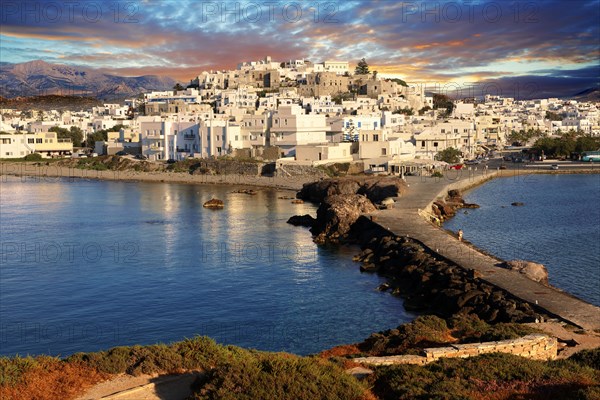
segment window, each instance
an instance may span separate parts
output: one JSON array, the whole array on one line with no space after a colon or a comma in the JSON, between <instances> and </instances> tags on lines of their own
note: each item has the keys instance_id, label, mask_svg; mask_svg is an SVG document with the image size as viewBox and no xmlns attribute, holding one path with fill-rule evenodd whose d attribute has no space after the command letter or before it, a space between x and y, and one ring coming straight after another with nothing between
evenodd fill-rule
<instances>
[{"instance_id":1,"label":"window","mask_svg":"<svg viewBox=\"0 0 600 400\"><path fill-rule=\"evenodd\" d=\"M434 147L438 147L438 142L434 142L433 145Z\"/></svg>"},{"instance_id":2,"label":"window","mask_svg":"<svg viewBox=\"0 0 600 400\"><path fill-rule=\"evenodd\" d=\"M235 139L233 140L238 141L239 140L238 137L238 135L235 135Z\"/></svg>"},{"instance_id":3,"label":"window","mask_svg":"<svg viewBox=\"0 0 600 400\"><path fill-rule=\"evenodd\" d=\"M358 128L361 128L361 121L359 121L357 125Z\"/></svg>"},{"instance_id":4,"label":"window","mask_svg":"<svg viewBox=\"0 0 600 400\"><path fill-rule=\"evenodd\" d=\"M378 124L377 122L374 122L374 128L377 128Z\"/></svg>"},{"instance_id":5,"label":"window","mask_svg":"<svg viewBox=\"0 0 600 400\"><path fill-rule=\"evenodd\" d=\"M379 136L378 134L374 134L373 137L373 141L379 141Z\"/></svg>"},{"instance_id":6,"label":"window","mask_svg":"<svg viewBox=\"0 0 600 400\"><path fill-rule=\"evenodd\" d=\"M28 138L28 144L33 144L35 143L35 139L31 138Z\"/></svg>"},{"instance_id":7,"label":"window","mask_svg":"<svg viewBox=\"0 0 600 400\"><path fill-rule=\"evenodd\" d=\"M454 133L458 133L458 129L456 127L454 130Z\"/></svg>"},{"instance_id":8,"label":"window","mask_svg":"<svg viewBox=\"0 0 600 400\"><path fill-rule=\"evenodd\" d=\"M421 143L421 147L425 147L425 141L422 141Z\"/></svg>"},{"instance_id":9,"label":"window","mask_svg":"<svg viewBox=\"0 0 600 400\"><path fill-rule=\"evenodd\" d=\"M441 129L441 132L442 134L445 133L445 129Z\"/></svg>"},{"instance_id":10,"label":"window","mask_svg":"<svg viewBox=\"0 0 600 400\"><path fill-rule=\"evenodd\" d=\"M36 138L36 142L37 144L41 144L43 143L43 139L41 138Z\"/></svg>"},{"instance_id":11,"label":"window","mask_svg":"<svg viewBox=\"0 0 600 400\"><path fill-rule=\"evenodd\" d=\"M2 138L2 139L1 143L4 144L9 144L11 143L11 139L9 138Z\"/></svg>"},{"instance_id":12,"label":"window","mask_svg":"<svg viewBox=\"0 0 600 400\"><path fill-rule=\"evenodd\" d=\"M386 148L382 148L381 151L382 156L385 156L387 152L387 149Z\"/></svg>"}]
</instances>

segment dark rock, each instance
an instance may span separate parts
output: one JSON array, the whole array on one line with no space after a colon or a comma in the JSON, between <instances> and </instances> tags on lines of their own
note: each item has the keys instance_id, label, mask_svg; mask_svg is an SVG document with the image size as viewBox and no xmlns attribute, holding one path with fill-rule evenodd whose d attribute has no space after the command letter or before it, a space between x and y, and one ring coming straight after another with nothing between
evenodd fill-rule
<instances>
[{"instance_id":1,"label":"dark rock","mask_svg":"<svg viewBox=\"0 0 600 400\"><path fill-rule=\"evenodd\" d=\"M510 204L513 206L522 206L526 205L522 202L514 202Z\"/></svg>"},{"instance_id":2,"label":"dark rock","mask_svg":"<svg viewBox=\"0 0 600 400\"><path fill-rule=\"evenodd\" d=\"M360 271L363 272L375 272L379 271L380 267L377 265L373 263L367 263L362 265L361 264Z\"/></svg>"},{"instance_id":3,"label":"dark rock","mask_svg":"<svg viewBox=\"0 0 600 400\"><path fill-rule=\"evenodd\" d=\"M390 285L388 283L384 283L380 285L377 288L378 291L382 291L384 292L390 289Z\"/></svg>"},{"instance_id":4,"label":"dark rock","mask_svg":"<svg viewBox=\"0 0 600 400\"><path fill-rule=\"evenodd\" d=\"M482 296L484 293L480 291L476 290L471 290L466 293L462 295L458 298L457 303L458 307L463 307L470 300L478 296Z\"/></svg>"},{"instance_id":5,"label":"dark rock","mask_svg":"<svg viewBox=\"0 0 600 400\"><path fill-rule=\"evenodd\" d=\"M251 195L256 195L258 192L256 190L250 189L240 189L238 190L232 191L232 193L237 193Z\"/></svg>"},{"instance_id":6,"label":"dark rock","mask_svg":"<svg viewBox=\"0 0 600 400\"><path fill-rule=\"evenodd\" d=\"M461 198L462 196L459 190L455 189L448 191L448 197L453 198Z\"/></svg>"},{"instance_id":7,"label":"dark rock","mask_svg":"<svg viewBox=\"0 0 600 400\"><path fill-rule=\"evenodd\" d=\"M224 208L224 203L222 200L216 199L212 198L214 199L212 199L208 201L203 204L203 207L208 208L219 209Z\"/></svg>"},{"instance_id":8,"label":"dark rock","mask_svg":"<svg viewBox=\"0 0 600 400\"><path fill-rule=\"evenodd\" d=\"M312 227L314 223L317 220L311 216L307 214L303 215L299 215L293 216L288 219L287 223L296 226Z\"/></svg>"},{"instance_id":9,"label":"dark rock","mask_svg":"<svg viewBox=\"0 0 600 400\"><path fill-rule=\"evenodd\" d=\"M351 227L361 215L369 213L376 210L375 206L366 197L354 194L350 195L335 195L325 198L317 210L317 219L310 231L315 235L314 241L319 244L328 243L337 243L346 238L350 231Z\"/></svg>"},{"instance_id":10,"label":"dark rock","mask_svg":"<svg viewBox=\"0 0 600 400\"><path fill-rule=\"evenodd\" d=\"M335 195L342 195L363 194L372 202L377 203L389 197L399 197L406 191L406 185L403 181L393 177L367 177L353 178L326 179L316 182L305 184L301 190L297 193L298 198L315 202L321 202L327 197Z\"/></svg>"}]
</instances>

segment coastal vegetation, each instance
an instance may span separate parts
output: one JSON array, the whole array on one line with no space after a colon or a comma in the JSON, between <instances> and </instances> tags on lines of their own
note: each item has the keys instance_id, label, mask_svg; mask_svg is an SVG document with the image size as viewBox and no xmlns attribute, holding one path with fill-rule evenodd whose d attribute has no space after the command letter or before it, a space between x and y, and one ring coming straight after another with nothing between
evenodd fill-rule
<instances>
[{"instance_id":1,"label":"coastal vegetation","mask_svg":"<svg viewBox=\"0 0 600 400\"><path fill-rule=\"evenodd\" d=\"M571 157L572 153L581 153L587 151L600 149L600 138L588 135L587 136L572 130L565 133L561 133L559 137L543 137L537 140L536 141L532 149L535 152L539 154L543 153L545 155L549 157Z\"/></svg>"},{"instance_id":2,"label":"coastal vegetation","mask_svg":"<svg viewBox=\"0 0 600 400\"><path fill-rule=\"evenodd\" d=\"M0 397L5 400L14 399L62 399L67 400L81 394L80 390L118 374L138 375L157 373L166 374L194 370L203 372L201 380L195 384L197 389L193 399L282 399L286 398L303 399L371 399L365 385L346 373L341 367L325 359L314 357L304 357L283 353L270 353L244 349L233 346L223 346L206 337L196 337L168 345L161 344L146 346L117 347L106 351L94 353L77 353L65 359L44 356L36 357L0 358Z\"/></svg>"},{"instance_id":3,"label":"coastal vegetation","mask_svg":"<svg viewBox=\"0 0 600 400\"><path fill-rule=\"evenodd\" d=\"M597 399L600 392L600 349L584 350L567 359L543 362L506 354L490 354L464 359L442 359L424 366L404 365L378 367L363 381L345 371L357 365L352 359L337 349L314 356L302 357L285 353L272 353L221 345L206 337L196 337L171 344L119 347L95 353L78 353L63 359L49 356L0 358L0 397L7 400L18 399L74 399L96 383L118 376L139 376L143 374L173 374L199 370L199 377L194 384L191 399L200 400L225 399L355 399L359 400L440 398L447 399L545 399L549 398L574 399ZM516 337L531 330L515 323L498 327L473 319L445 321L436 317L424 316L408 324L399 326L394 339L405 354L415 353L422 345L442 345L448 341L463 342L480 338L497 338ZM342 347L356 349L373 341L368 340L361 344Z\"/></svg>"},{"instance_id":4,"label":"coastal vegetation","mask_svg":"<svg viewBox=\"0 0 600 400\"><path fill-rule=\"evenodd\" d=\"M596 366L590 365L585 361L600 354L599 348L570 359L544 362L526 359L515 355L495 353L464 359L443 359L425 366L401 365L377 368L375 372L368 380L373 387L372 392L380 399L484 399L488 400L521 399L544 399L587 400L598 399L600 395L600 373Z\"/></svg>"}]
</instances>

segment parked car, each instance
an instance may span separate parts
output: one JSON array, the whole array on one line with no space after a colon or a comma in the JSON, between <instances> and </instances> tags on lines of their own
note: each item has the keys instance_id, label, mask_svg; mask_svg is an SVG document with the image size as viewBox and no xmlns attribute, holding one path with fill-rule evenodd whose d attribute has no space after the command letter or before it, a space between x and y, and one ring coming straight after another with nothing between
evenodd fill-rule
<instances>
[{"instance_id":1,"label":"parked car","mask_svg":"<svg viewBox=\"0 0 600 400\"><path fill-rule=\"evenodd\" d=\"M168 164L173 164L177 162L175 159L169 159L165 162Z\"/></svg>"},{"instance_id":2,"label":"parked car","mask_svg":"<svg viewBox=\"0 0 600 400\"><path fill-rule=\"evenodd\" d=\"M120 156L126 156L127 154L127 152L123 151L117 151L119 152L115 153L115 155Z\"/></svg>"},{"instance_id":3,"label":"parked car","mask_svg":"<svg viewBox=\"0 0 600 400\"><path fill-rule=\"evenodd\" d=\"M559 169L559 165L557 164L552 164L551 167L552 170L557 170Z\"/></svg>"},{"instance_id":4,"label":"parked car","mask_svg":"<svg viewBox=\"0 0 600 400\"><path fill-rule=\"evenodd\" d=\"M135 154L135 159L142 160L146 160L149 158L146 156L141 154L137 154L136 156Z\"/></svg>"},{"instance_id":5,"label":"parked car","mask_svg":"<svg viewBox=\"0 0 600 400\"><path fill-rule=\"evenodd\" d=\"M458 164L450 166L450 169L459 170L461 170L463 168L463 164Z\"/></svg>"}]
</instances>

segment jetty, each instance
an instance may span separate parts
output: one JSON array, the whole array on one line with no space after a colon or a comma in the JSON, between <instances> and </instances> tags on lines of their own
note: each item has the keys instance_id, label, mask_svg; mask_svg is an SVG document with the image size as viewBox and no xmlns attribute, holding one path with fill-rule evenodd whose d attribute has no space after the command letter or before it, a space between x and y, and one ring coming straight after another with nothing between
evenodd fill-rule
<instances>
[{"instance_id":1,"label":"jetty","mask_svg":"<svg viewBox=\"0 0 600 400\"><path fill-rule=\"evenodd\" d=\"M529 279L522 274L498 266L499 260L462 241L448 232L430 222L433 201L446 197L449 190L466 190L494 178L504 176L513 179L526 179L526 175L518 174L503 170L491 171L459 171L454 175L441 178L425 177L406 177L409 188L408 193L397 199L393 209L379 210L369 214L375 222L397 236L409 237L420 242L431 250L461 267L475 272L479 278L509 293L514 296L535 306L549 314L586 330L600 332L600 307L593 305L557 288L547 286Z\"/></svg>"}]
</instances>

